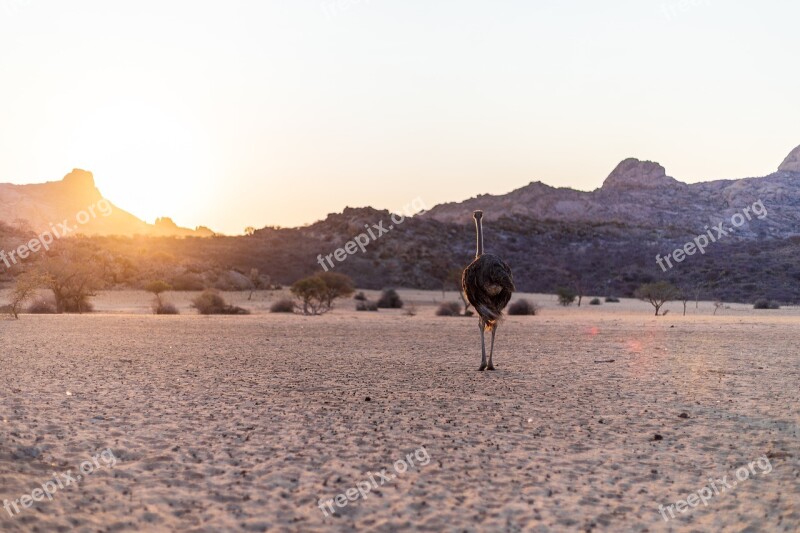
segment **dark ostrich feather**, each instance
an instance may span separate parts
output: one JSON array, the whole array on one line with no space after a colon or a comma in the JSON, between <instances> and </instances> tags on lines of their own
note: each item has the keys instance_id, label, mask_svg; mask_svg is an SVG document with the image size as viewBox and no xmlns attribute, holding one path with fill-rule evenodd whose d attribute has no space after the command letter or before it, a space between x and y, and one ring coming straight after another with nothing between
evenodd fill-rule
<instances>
[{"instance_id":1,"label":"dark ostrich feather","mask_svg":"<svg viewBox=\"0 0 800 533\"><path fill-rule=\"evenodd\" d=\"M466 267L462 275L462 288L469 302L476 310L480 317L486 321L487 328L494 327L501 316L515 289L511 268L500 258L493 254L482 254Z\"/></svg>"}]
</instances>

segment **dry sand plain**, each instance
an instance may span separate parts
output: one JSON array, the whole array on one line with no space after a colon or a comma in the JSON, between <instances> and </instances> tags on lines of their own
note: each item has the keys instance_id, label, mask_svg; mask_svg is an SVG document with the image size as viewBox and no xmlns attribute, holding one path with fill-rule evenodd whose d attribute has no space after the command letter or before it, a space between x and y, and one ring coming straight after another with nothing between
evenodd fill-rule
<instances>
[{"instance_id":1,"label":"dry sand plain","mask_svg":"<svg viewBox=\"0 0 800 533\"><path fill-rule=\"evenodd\" d=\"M560 310L549 296L534 297L545 308L539 317L510 317L499 327L495 372L479 373L479 336L475 319L435 317L433 303L442 293L405 292L401 296L416 303L416 317L397 311L355 313L350 302L322 318L265 314L274 294L260 293L250 303L242 293L228 297L256 311L247 317L199 317L187 311L188 295L169 295L185 312L179 317L146 316L149 297L142 293L106 293L95 299L99 313L81 316L23 316L20 321L0 320L0 499L17 500L57 474L77 474L80 463L110 448L117 464L96 463L91 474L13 517L0 508L0 531L356 531L798 531L800 520L800 310L755 312L739 305L712 317L708 302L679 317L680 304L671 304L669 316L654 318L650 307L637 301ZM430 463L418 464L326 518L317 504L366 482L422 446ZM658 510L704 488L711 478L734 481L737 468L760 459L770 464L769 474L756 465L747 479L665 523Z\"/></svg>"}]
</instances>

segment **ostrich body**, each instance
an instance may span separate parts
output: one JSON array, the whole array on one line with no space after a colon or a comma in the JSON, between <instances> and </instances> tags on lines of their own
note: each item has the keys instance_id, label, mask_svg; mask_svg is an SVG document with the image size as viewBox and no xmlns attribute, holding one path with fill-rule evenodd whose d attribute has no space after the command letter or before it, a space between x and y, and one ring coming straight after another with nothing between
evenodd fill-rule
<instances>
[{"instance_id":1,"label":"ostrich body","mask_svg":"<svg viewBox=\"0 0 800 533\"><path fill-rule=\"evenodd\" d=\"M498 322L515 289L511 269L499 256L484 253L483 244L482 211L475 211L473 215L476 224L477 242L476 259L464 269L462 276L462 288L468 300L478 313L481 337L482 357L479 371L487 370L494 370L492 359L495 336ZM485 334L487 330L491 331L491 346L487 365L485 338Z\"/></svg>"}]
</instances>

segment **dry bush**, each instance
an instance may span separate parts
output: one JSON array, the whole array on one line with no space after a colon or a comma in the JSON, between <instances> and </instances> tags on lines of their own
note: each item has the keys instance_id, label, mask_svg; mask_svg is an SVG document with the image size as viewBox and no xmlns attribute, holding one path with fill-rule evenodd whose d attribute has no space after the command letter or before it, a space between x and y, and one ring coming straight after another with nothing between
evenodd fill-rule
<instances>
[{"instance_id":1,"label":"dry bush","mask_svg":"<svg viewBox=\"0 0 800 533\"><path fill-rule=\"evenodd\" d=\"M154 302L152 307L154 314L159 315L176 315L180 314L178 308L174 304L170 303L164 303Z\"/></svg>"},{"instance_id":2,"label":"dry bush","mask_svg":"<svg viewBox=\"0 0 800 533\"><path fill-rule=\"evenodd\" d=\"M780 309L780 304L773 300L769 300L765 298L761 298L756 301L754 305L754 309L759 310L775 310Z\"/></svg>"},{"instance_id":3,"label":"dry bush","mask_svg":"<svg viewBox=\"0 0 800 533\"><path fill-rule=\"evenodd\" d=\"M295 304L293 300L287 298L283 298L273 303L270 308L270 313L294 313L295 309Z\"/></svg>"},{"instance_id":4,"label":"dry bush","mask_svg":"<svg viewBox=\"0 0 800 533\"><path fill-rule=\"evenodd\" d=\"M377 303L379 308L383 308L398 309L403 307L403 303L395 289L385 289L382 293Z\"/></svg>"},{"instance_id":5,"label":"dry bush","mask_svg":"<svg viewBox=\"0 0 800 533\"><path fill-rule=\"evenodd\" d=\"M532 302L526 299L519 299L514 302L509 306L508 310L508 314L516 316L525 316L536 315L538 311L537 306Z\"/></svg>"},{"instance_id":6,"label":"dry bush","mask_svg":"<svg viewBox=\"0 0 800 533\"><path fill-rule=\"evenodd\" d=\"M439 307L436 312L436 316L460 316L462 307L460 303L454 302L443 302Z\"/></svg>"},{"instance_id":7,"label":"dry bush","mask_svg":"<svg viewBox=\"0 0 800 533\"><path fill-rule=\"evenodd\" d=\"M46 298L42 297L34 300L28 308L26 313L33 314L57 314L56 306L55 302L53 298Z\"/></svg>"},{"instance_id":8,"label":"dry bush","mask_svg":"<svg viewBox=\"0 0 800 533\"><path fill-rule=\"evenodd\" d=\"M227 304L220 294L216 290L210 289L204 292L192 300L192 307L196 309L201 315L245 315L250 313L247 309Z\"/></svg>"},{"instance_id":9,"label":"dry bush","mask_svg":"<svg viewBox=\"0 0 800 533\"><path fill-rule=\"evenodd\" d=\"M378 312L378 307L377 303L366 300L364 301L360 301L356 306L356 311L373 311Z\"/></svg>"}]
</instances>

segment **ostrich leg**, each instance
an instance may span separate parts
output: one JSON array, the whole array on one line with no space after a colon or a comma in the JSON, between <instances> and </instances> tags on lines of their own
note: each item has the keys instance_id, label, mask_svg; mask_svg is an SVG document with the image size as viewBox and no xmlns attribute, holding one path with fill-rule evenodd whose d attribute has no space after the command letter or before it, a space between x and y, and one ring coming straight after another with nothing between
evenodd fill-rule
<instances>
[{"instance_id":1,"label":"ostrich leg","mask_svg":"<svg viewBox=\"0 0 800 533\"><path fill-rule=\"evenodd\" d=\"M479 320L479 326L481 335L482 357L480 366L479 371L484 371L487 367L486 357L485 342L485 334L484 321L481 317Z\"/></svg>"},{"instance_id":2,"label":"ostrich leg","mask_svg":"<svg viewBox=\"0 0 800 533\"><path fill-rule=\"evenodd\" d=\"M495 370L492 362L493 354L493 350L495 338L496 329L497 325L496 324L492 326L491 333L491 337L490 352L488 362L488 370L492 371Z\"/></svg>"}]
</instances>

